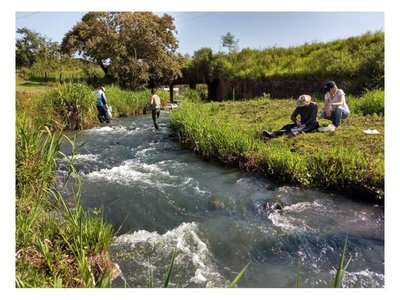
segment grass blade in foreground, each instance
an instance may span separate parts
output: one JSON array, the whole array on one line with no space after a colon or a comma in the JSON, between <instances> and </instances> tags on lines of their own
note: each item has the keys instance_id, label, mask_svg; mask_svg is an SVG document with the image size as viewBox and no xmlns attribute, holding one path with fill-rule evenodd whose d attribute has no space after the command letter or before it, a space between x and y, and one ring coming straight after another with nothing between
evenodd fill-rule
<instances>
[{"instance_id":1,"label":"grass blade in foreground","mask_svg":"<svg viewBox=\"0 0 400 300\"><path fill-rule=\"evenodd\" d=\"M247 268L250 264L249 262L236 277L231 283L228 287L229 288L233 288L241 278L244 274Z\"/></svg>"},{"instance_id":2,"label":"grass blade in foreground","mask_svg":"<svg viewBox=\"0 0 400 300\"><path fill-rule=\"evenodd\" d=\"M173 255L170 266L167 277L164 284L164 288L168 288L169 283L171 278L173 268L176 256L176 252L174 250Z\"/></svg>"},{"instance_id":3,"label":"grass blade in foreground","mask_svg":"<svg viewBox=\"0 0 400 300\"><path fill-rule=\"evenodd\" d=\"M335 279L332 285L332 288L337 288L341 287L341 282L344 274L351 260L351 256L349 259L346 264L344 264L344 260L347 244L348 237L347 235L343 246L343 247L336 274Z\"/></svg>"}]
</instances>

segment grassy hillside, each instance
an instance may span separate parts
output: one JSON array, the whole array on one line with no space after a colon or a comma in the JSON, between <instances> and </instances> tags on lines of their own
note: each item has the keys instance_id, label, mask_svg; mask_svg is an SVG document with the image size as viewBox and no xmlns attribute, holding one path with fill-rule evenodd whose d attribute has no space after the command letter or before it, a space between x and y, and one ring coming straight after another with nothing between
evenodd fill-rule
<instances>
[{"instance_id":1,"label":"grassy hillside","mask_svg":"<svg viewBox=\"0 0 400 300\"><path fill-rule=\"evenodd\" d=\"M329 80L333 80L348 93L359 96L367 90L376 89L384 89L384 61L385 45L383 32L376 32L325 43L315 43L287 48L279 48L275 47L259 50L247 48L237 52L213 54L210 48L203 48L197 51L184 72L187 80L198 83L203 82L209 84L208 97L214 100L239 99L260 97L264 93L269 94L274 98L280 98L295 97L304 93L311 94L320 93L324 83Z\"/></svg>"}]
</instances>

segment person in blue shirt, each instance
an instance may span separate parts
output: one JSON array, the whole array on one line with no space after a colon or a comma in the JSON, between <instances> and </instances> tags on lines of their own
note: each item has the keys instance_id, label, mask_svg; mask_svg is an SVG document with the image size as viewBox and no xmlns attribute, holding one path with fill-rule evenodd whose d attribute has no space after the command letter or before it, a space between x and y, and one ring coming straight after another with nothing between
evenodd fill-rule
<instances>
[{"instance_id":1,"label":"person in blue shirt","mask_svg":"<svg viewBox=\"0 0 400 300\"><path fill-rule=\"evenodd\" d=\"M107 98L106 100L105 90L105 86L101 86L96 90L95 94L96 98L96 105L98 112L98 118L100 122L100 123L107 122L105 123L110 123L110 118L108 113Z\"/></svg>"}]
</instances>

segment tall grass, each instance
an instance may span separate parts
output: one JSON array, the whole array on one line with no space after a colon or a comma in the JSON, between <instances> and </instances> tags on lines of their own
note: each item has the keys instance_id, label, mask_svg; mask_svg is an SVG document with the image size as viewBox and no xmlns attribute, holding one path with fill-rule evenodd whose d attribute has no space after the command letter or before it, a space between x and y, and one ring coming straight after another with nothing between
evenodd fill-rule
<instances>
[{"instance_id":1,"label":"tall grass","mask_svg":"<svg viewBox=\"0 0 400 300\"><path fill-rule=\"evenodd\" d=\"M345 262L345 256L346 252L347 244L348 237L346 235L346 237L342 250L340 258L338 263L338 267L336 273L335 278L331 286L333 288L340 288L343 277L351 261L351 257L349 258L347 262Z\"/></svg>"},{"instance_id":2,"label":"tall grass","mask_svg":"<svg viewBox=\"0 0 400 300\"><path fill-rule=\"evenodd\" d=\"M240 51L225 54L221 53L209 54L205 60L203 55L195 55L189 64L188 75L199 82L204 82L204 78L218 79L223 82L221 88L224 92L223 98L233 99L233 90L227 86L235 87L236 99L258 96L267 91L276 98L281 97L294 96L312 91L320 91L325 81L334 79L345 91L358 95L368 89L384 89L384 32L369 32L363 35L333 41L325 43L317 42L289 48L277 47L262 49L252 49L246 48ZM197 54L201 53L204 48L199 50Z\"/></svg>"},{"instance_id":3,"label":"tall grass","mask_svg":"<svg viewBox=\"0 0 400 300\"><path fill-rule=\"evenodd\" d=\"M45 96L51 103L55 114L61 122L58 127L62 129L68 129L73 130L86 128L95 122L97 114L97 110L94 104L94 95L92 90L87 85L80 83L76 84L72 83L67 83L58 85L51 89L49 93Z\"/></svg>"},{"instance_id":4,"label":"tall grass","mask_svg":"<svg viewBox=\"0 0 400 300\"><path fill-rule=\"evenodd\" d=\"M364 115L371 115L375 114L383 116L384 114L384 91L382 90L371 90L366 92L363 96L356 100L353 106L354 106L354 112Z\"/></svg>"},{"instance_id":5,"label":"tall grass","mask_svg":"<svg viewBox=\"0 0 400 300\"><path fill-rule=\"evenodd\" d=\"M112 86L107 87L106 93L109 104L113 107L113 114L117 117L123 117L141 114L146 112L149 107L150 96L151 96L150 90L134 91L123 90L116 86L112 85ZM169 93L165 91L157 91L157 93L160 97L162 106L165 106L169 100Z\"/></svg>"},{"instance_id":6,"label":"tall grass","mask_svg":"<svg viewBox=\"0 0 400 300\"><path fill-rule=\"evenodd\" d=\"M107 252L112 240L113 232L111 225L105 223L101 215L91 213L83 209L80 199L81 185L74 168L70 168L71 176L75 179L75 190L71 199L64 199L58 191L54 189L55 171L61 141L63 136L61 132L53 133L47 128L41 129L32 126L26 119L17 118L16 131L16 242L16 287L81 287L110 286L114 265L109 259Z\"/></svg>"},{"instance_id":7,"label":"tall grass","mask_svg":"<svg viewBox=\"0 0 400 300\"><path fill-rule=\"evenodd\" d=\"M197 103L201 102L202 99L200 94L198 90L197 92L197 89L187 89L182 92L182 97L187 100L193 102Z\"/></svg>"},{"instance_id":8,"label":"tall grass","mask_svg":"<svg viewBox=\"0 0 400 300\"><path fill-rule=\"evenodd\" d=\"M41 88L40 93L30 93L25 90L17 93L17 114L29 118L34 125L39 127L44 126L57 130L76 130L90 128L98 124L97 115L96 101L93 88L83 83L70 83L51 85L46 88ZM113 109L113 114L114 118L131 116L146 113L149 107L150 91L146 90L134 92L120 89L119 87L111 85L106 87L106 96L109 104ZM169 93L165 91L158 91L162 106L165 106L169 100Z\"/></svg>"},{"instance_id":9,"label":"tall grass","mask_svg":"<svg viewBox=\"0 0 400 300\"><path fill-rule=\"evenodd\" d=\"M59 150L60 144L62 137L61 133L52 134L48 128L39 129L35 129L30 121L23 117L17 117L16 128L16 190L18 196L23 196L25 192L29 194L32 191L40 191L49 187L54 180L54 171L56 167L56 156Z\"/></svg>"}]
</instances>

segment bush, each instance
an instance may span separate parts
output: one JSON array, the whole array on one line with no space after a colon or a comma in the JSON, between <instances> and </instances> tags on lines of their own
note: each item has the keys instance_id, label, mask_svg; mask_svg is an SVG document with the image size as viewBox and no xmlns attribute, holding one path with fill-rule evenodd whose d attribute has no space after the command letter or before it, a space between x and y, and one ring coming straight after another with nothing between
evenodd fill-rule
<instances>
[{"instance_id":1,"label":"bush","mask_svg":"<svg viewBox=\"0 0 400 300\"><path fill-rule=\"evenodd\" d=\"M367 91L364 95L354 102L354 111L357 113L364 115L371 115L375 114L379 115L384 116L384 91L382 90L370 90L372 91Z\"/></svg>"},{"instance_id":2,"label":"bush","mask_svg":"<svg viewBox=\"0 0 400 300\"><path fill-rule=\"evenodd\" d=\"M193 89L187 89L183 94L183 98L191 102L196 103L200 102L201 101L201 97L198 91Z\"/></svg>"},{"instance_id":3,"label":"bush","mask_svg":"<svg viewBox=\"0 0 400 300\"><path fill-rule=\"evenodd\" d=\"M94 121L97 114L95 105L94 104L94 97L93 90L85 84L80 84L67 83L54 86L46 97L52 101L53 108L56 113L61 119L63 124L61 129L68 129L73 130L85 128Z\"/></svg>"}]
</instances>

